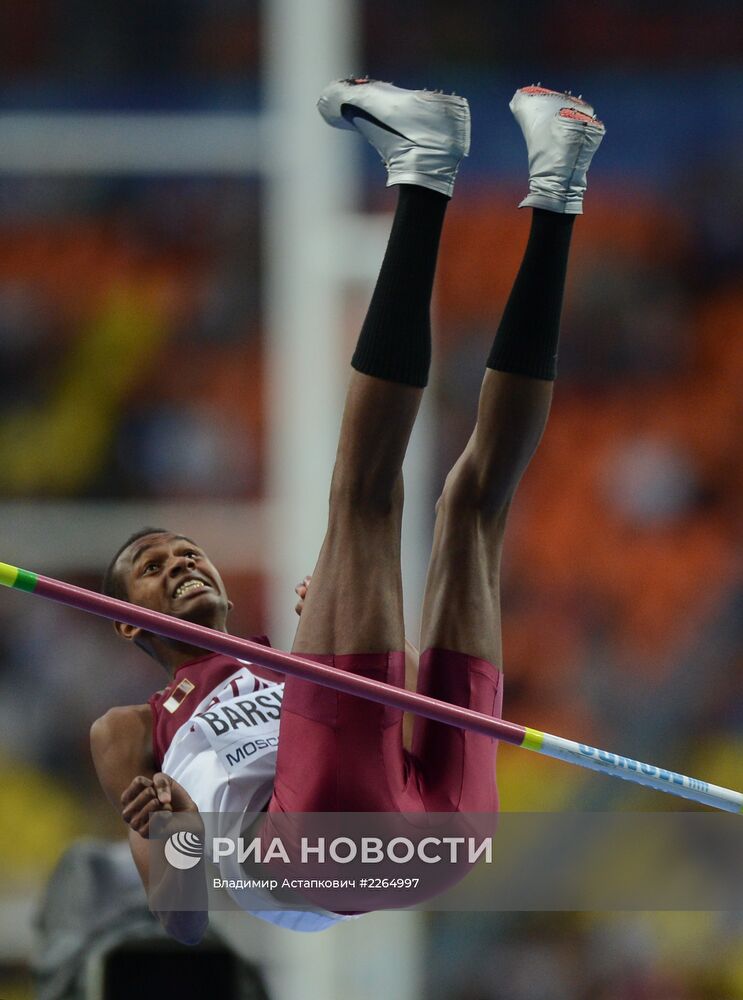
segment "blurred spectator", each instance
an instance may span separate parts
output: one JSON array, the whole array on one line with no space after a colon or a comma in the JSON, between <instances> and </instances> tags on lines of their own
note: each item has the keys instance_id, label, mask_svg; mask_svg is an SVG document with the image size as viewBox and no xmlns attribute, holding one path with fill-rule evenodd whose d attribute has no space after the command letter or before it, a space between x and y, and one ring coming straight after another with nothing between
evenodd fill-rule
<instances>
[{"instance_id":1,"label":"blurred spectator","mask_svg":"<svg viewBox=\"0 0 743 1000\"><path fill-rule=\"evenodd\" d=\"M132 492L157 497L232 497L255 491L255 454L250 441L240 429L194 401L185 405L142 408L133 415L120 440L120 465L123 472L133 469L137 472L131 478Z\"/></svg>"},{"instance_id":2,"label":"blurred spectator","mask_svg":"<svg viewBox=\"0 0 743 1000\"><path fill-rule=\"evenodd\" d=\"M606 491L609 502L626 521L642 530L661 529L686 514L693 505L699 489L694 469L689 456L672 442L660 438L646 437L620 443L604 473Z\"/></svg>"}]
</instances>

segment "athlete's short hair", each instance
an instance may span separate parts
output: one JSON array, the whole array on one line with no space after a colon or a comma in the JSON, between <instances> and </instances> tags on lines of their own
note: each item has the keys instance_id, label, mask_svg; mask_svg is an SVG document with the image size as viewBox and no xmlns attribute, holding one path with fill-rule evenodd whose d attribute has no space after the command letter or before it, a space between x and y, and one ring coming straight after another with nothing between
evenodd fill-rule
<instances>
[{"instance_id":1,"label":"athlete's short hair","mask_svg":"<svg viewBox=\"0 0 743 1000\"><path fill-rule=\"evenodd\" d=\"M132 544L141 538L151 534L164 534L169 533L168 529L147 526L132 534L119 548L111 560L104 574L101 587L103 595L126 601L128 600L128 593L125 585L116 569L116 565L120 555Z\"/></svg>"}]
</instances>

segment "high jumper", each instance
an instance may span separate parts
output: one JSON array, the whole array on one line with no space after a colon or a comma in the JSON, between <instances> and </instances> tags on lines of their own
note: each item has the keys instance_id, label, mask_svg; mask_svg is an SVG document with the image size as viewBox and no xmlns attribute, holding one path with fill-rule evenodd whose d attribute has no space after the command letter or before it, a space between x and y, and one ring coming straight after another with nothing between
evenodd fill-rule
<instances>
[{"instance_id":1,"label":"high jumper","mask_svg":"<svg viewBox=\"0 0 743 1000\"><path fill-rule=\"evenodd\" d=\"M353 358L331 487L327 533L305 599L291 655L226 635L230 603L221 576L203 549L184 535L157 528L139 530L114 554L101 596L0 565L0 580L115 619L117 632L156 659L169 674L169 684L145 705L112 709L92 726L91 740L94 762L104 791L128 824L131 849L145 886L150 882L147 837L152 814L164 810L189 816L224 810L250 816L332 812L488 814L498 811L495 752L500 739L740 812L743 799L736 793L500 720L503 692L500 610L500 562L507 516L517 485L541 438L551 404L563 293L573 224L583 209L587 170L606 130L583 99L535 85L518 90L509 104L527 142L529 190L521 205L533 211L527 247L486 362L473 435L449 474L437 506L433 545L424 596L416 694L406 690L400 542L403 501L402 463L427 379L431 354L430 304L442 226L460 162L470 149L470 114L466 99L428 91L409 91L365 78L336 81L322 93L317 107L330 126L356 130L378 151L399 194L390 239ZM266 913L259 898L239 905L287 928L318 930L347 917L320 907ZM158 912L170 934L186 942L200 941L209 920L206 912ZM261 742L261 752L234 766L226 762L238 717ZM402 713L416 712L412 741L403 741Z\"/></svg>"}]
</instances>

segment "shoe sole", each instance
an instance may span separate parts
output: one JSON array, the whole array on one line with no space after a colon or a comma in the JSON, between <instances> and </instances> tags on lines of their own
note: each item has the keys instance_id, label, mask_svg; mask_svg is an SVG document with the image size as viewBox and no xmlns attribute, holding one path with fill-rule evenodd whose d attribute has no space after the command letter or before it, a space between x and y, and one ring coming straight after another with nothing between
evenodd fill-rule
<instances>
[{"instance_id":1,"label":"shoe sole","mask_svg":"<svg viewBox=\"0 0 743 1000\"><path fill-rule=\"evenodd\" d=\"M561 92L550 89L537 84L521 88L516 92L528 96L550 96L559 98L567 103L578 105L588 109L593 113L593 107L579 95L577 97L568 92Z\"/></svg>"},{"instance_id":2,"label":"shoe sole","mask_svg":"<svg viewBox=\"0 0 743 1000\"><path fill-rule=\"evenodd\" d=\"M580 94L578 98L567 92L561 92L545 88L540 84L519 88L514 94L509 106L522 128L528 127L528 123L533 124L536 119L529 120L531 99L535 99L534 111L542 122L550 118L562 119L566 125L572 122L576 126L581 125L588 129L593 129L604 134L606 130L604 125L595 115L593 106L584 100ZM522 121L522 115L528 116Z\"/></svg>"}]
</instances>

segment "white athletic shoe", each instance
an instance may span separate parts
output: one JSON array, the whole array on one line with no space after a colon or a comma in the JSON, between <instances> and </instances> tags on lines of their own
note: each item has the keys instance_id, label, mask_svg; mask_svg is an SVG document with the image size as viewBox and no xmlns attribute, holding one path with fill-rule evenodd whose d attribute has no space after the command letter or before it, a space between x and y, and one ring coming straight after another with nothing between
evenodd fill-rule
<instances>
[{"instance_id":1,"label":"white athletic shoe","mask_svg":"<svg viewBox=\"0 0 743 1000\"><path fill-rule=\"evenodd\" d=\"M387 83L366 79L346 79L331 83L320 96L317 107L321 115L334 128L357 129L379 153L388 171L388 186L400 184L414 184L451 196L459 163L469 153L470 137L470 114L467 100L461 97L445 95L437 92L404 90Z\"/></svg>"},{"instance_id":2,"label":"white athletic shoe","mask_svg":"<svg viewBox=\"0 0 743 1000\"><path fill-rule=\"evenodd\" d=\"M579 97L550 90L537 85L521 88L514 95L509 106L521 128L527 143L529 167L529 194L518 206L540 208L564 214L582 214L583 196L587 186L586 174L593 156L605 135L605 126L595 117L593 107Z\"/></svg>"}]
</instances>

